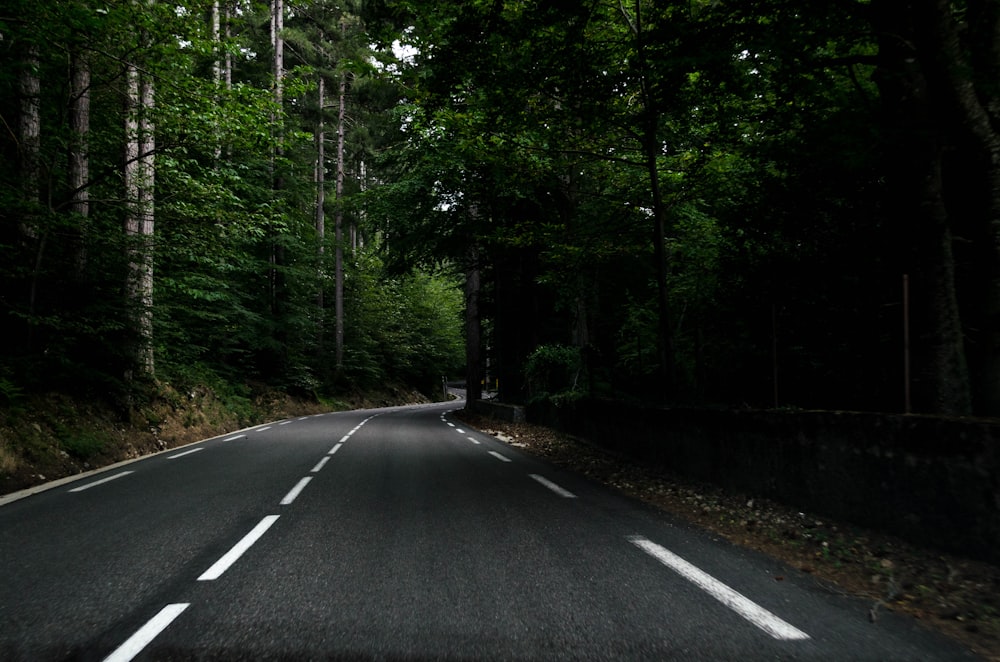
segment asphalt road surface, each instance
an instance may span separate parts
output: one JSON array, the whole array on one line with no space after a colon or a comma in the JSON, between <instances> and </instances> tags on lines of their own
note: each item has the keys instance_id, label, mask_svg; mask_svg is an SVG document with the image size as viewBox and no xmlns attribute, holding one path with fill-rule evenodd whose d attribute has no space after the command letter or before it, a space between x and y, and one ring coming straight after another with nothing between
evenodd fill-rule
<instances>
[{"instance_id":1,"label":"asphalt road surface","mask_svg":"<svg viewBox=\"0 0 1000 662\"><path fill-rule=\"evenodd\" d=\"M456 403L320 415L277 422L215 438L78 479L0 506L0 660L326 660L330 659L733 660L975 660L958 645L920 628L916 621L884 612L876 623L868 622L869 603L842 596L776 561L730 545L594 483L531 458L448 417Z\"/></svg>"}]
</instances>

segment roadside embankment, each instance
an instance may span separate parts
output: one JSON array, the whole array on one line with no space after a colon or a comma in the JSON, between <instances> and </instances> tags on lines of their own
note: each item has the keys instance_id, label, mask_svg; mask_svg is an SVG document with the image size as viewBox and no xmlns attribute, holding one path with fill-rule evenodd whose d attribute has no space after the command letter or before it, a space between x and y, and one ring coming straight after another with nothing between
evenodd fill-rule
<instances>
[{"instance_id":1,"label":"roadside embankment","mask_svg":"<svg viewBox=\"0 0 1000 662\"><path fill-rule=\"evenodd\" d=\"M899 536L907 540L1000 564L1000 423L985 420L826 411L714 410L646 407L607 400L583 399L561 404L537 403L527 408L527 420L576 435L598 445L683 476L769 498Z\"/></svg>"}]
</instances>

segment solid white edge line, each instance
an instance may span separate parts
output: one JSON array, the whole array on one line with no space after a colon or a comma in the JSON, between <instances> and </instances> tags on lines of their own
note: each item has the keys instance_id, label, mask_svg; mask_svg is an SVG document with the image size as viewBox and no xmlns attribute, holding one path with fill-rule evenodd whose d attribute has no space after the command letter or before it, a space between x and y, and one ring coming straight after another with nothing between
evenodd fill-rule
<instances>
[{"instance_id":1,"label":"solid white edge line","mask_svg":"<svg viewBox=\"0 0 1000 662\"><path fill-rule=\"evenodd\" d=\"M343 442L338 442L328 453L328 455L332 455L331 456L337 452L343 446Z\"/></svg>"},{"instance_id":2,"label":"solid white edge line","mask_svg":"<svg viewBox=\"0 0 1000 662\"><path fill-rule=\"evenodd\" d=\"M630 536L629 541L663 564L687 579L748 621L778 640L801 640L810 639L809 635L786 622L746 597L665 548L641 536Z\"/></svg>"},{"instance_id":3,"label":"solid white edge line","mask_svg":"<svg viewBox=\"0 0 1000 662\"><path fill-rule=\"evenodd\" d=\"M228 442L228 441L232 441L243 438L246 438L247 434L238 434L240 435L236 435L225 438L223 441Z\"/></svg>"},{"instance_id":4,"label":"solid white edge line","mask_svg":"<svg viewBox=\"0 0 1000 662\"><path fill-rule=\"evenodd\" d=\"M321 458L311 471L311 473L316 473L320 471L329 460L331 458L328 456L324 456L326 457Z\"/></svg>"},{"instance_id":5,"label":"solid white edge line","mask_svg":"<svg viewBox=\"0 0 1000 662\"><path fill-rule=\"evenodd\" d=\"M167 605L114 651L104 659L104 662L128 662L141 652L149 643L165 629L185 610L189 607L191 603L176 603Z\"/></svg>"},{"instance_id":6,"label":"solid white edge line","mask_svg":"<svg viewBox=\"0 0 1000 662\"><path fill-rule=\"evenodd\" d=\"M535 480L542 485L546 487L558 495L567 498L576 498L576 495L544 477L537 474L529 474L531 478Z\"/></svg>"},{"instance_id":7,"label":"solid white edge line","mask_svg":"<svg viewBox=\"0 0 1000 662\"><path fill-rule=\"evenodd\" d=\"M511 459L495 451L489 451L489 454L500 460L504 462L512 462Z\"/></svg>"},{"instance_id":8,"label":"solid white edge line","mask_svg":"<svg viewBox=\"0 0 1000 662\"><path fill-rule=\"evenodd\" d=\"M200 447L189 450L173 455L167 457L167 459L176 459L188 455L204 450L204 447Z\"/></svg>"},{"instance_id":9,"label":"solid white edge line","mask_svg":"<svg viewBox=\"0 0 1000 662\"><path fill-rule=\"evenodd\" d=\"M306 486L312 479L311 475L301 479L286 495L281 501L279 505L290 505L298 496Z\"/></svg>"},{"instance_id":10,"label":"solid white edge line","mask_svg":"<svg viewBox=\"0 0 1000 662\"><path fill-rule=\"evenodd\" d=\"M130 470L115 474L109 477L88 483L82 486L71 489L68 492L80 492L105 483L121 478L134 472Z\"/></svg>"},{"instance_id":11,"label":"solid white edge line","mask_svg":"<svg viewBox=\"0 0 1000 662\"><path fill-rule=\"evenodd\" d=\"M473 443L479 445L481 442L474 438L470 436L466 438Z\"/></svg>"},{"instance_id":12,"label":"solid white edge line","mask_svg":"<svg viewBox=\"0 0 1000 662\"><path fill-rule=\"evenodd\" d=\"M216 579L220 576L248 550L276 521L280 517L277 515L270 515L263 518L258 524L224 555L198 578L198 581L211 581Z\"/></svg>"}]
</instances>

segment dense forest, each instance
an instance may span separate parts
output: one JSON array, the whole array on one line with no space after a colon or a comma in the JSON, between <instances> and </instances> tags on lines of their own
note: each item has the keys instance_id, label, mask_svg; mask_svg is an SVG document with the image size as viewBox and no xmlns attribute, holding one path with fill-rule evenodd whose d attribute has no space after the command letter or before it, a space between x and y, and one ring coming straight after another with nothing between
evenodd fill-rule
<instances>
[{"instance_id":1,"label":"dense forest","mask_svg":"<svg viewBox=\"0 0 1000 662\"><path fill-rule=\"evenodd\" d=\"M485 1L181 0L173 1L9 0L0 11L0 307L5 341L0 350L0 397L51 389L99 395L126 402L150 383L259 380L294 392L324 394L395 380L430 391L464 372L473 397L484 384L509 401L582 394L686 404L847 409L1000 415L1000 3L989 0L898 2L883 0L591 0Z\"/></svg>"}]
</instances>

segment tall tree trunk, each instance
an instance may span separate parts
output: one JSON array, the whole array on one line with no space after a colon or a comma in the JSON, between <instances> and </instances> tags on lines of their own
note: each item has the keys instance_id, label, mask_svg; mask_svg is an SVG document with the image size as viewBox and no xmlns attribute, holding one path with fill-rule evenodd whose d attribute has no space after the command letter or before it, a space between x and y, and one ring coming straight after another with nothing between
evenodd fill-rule
<instances>
[{"instance_id":1,"label":"tall tree trunk","mask_svg":"<svg viewBox=\"0 0 1000 662\"><path fill-rule=\"evenodd\" d=\"M154 127L151 115L154 107L154 93L152 81L148 75L141 74L135 65L128 64L126 74L126 114L125 187L127 209L125 223L127 259L126 294L133 335L132 367L126 375L129 380L135 377L152 377L154 373L153 340L153 243L154 221L155 147Z\"/></svg>"},{"instance_id":2,"label":"tall tree trunk","mask_svg":"<svg viewBox=\"0 0 1000 662\"><path fill-rule=\"evenodd\" d=\"M278 114L272 117L278 136L277 145L272 156L272 189L277 192L284 188L282 178L277 169L279 158L283 156L283 117L284 40L282 34L284 27L284 0L271 0L271 40L273 48L273 100ZM281 269L285 261L283 246L276 235L271 240L269 277L271 314L276 323L282 315L284 291L284 277ZM279 358L279 363L283 363L283 358Z\"/></svg>"},{"instance_id":3,"label":"tall tree trunk","mask_svg":"<svg viewBox=\"0 0 1000 662\"><path fill-rule=\"evenodd\" d=\"M69 105L69 127L71 132L69 155L69 177L70 201L68 211L76 216L79 229L75 251L75 263L78 280L82 280L87 264L87 241L89 209L89 144L91 84L91 73L89 60L84 54L77 52L72 55L71 68L71 81Z\"/></svg>"},{"instance_id":4,"label":"tall tree trunk","mask_svg":"<svg viewBox=\"0 0 1000 662\"><path fill-rule=\"evenodd\" d=\"M339 89L336 190L335 235L335 346L336 365L339 370L343 366L344 343L344 278L343 255L343 189L345 173L345 136L347 79L345 71L340 73ZM342 33L344 28L342 23Z\"/></svg>"},{"instance_id":5,"label":"tall tree trunk","mask_svg":"<svg viewBox=\"0 0 1000 662\"><path fill-rule=\"evenodd\" d=\"M480 287L480 275L479 252L475 245L470 245L466 258L464 295L465 299L466 387L466 408L471 409L470 404L482 398L482 383L483 377L481 347L481 320L479 307Z\"/></svg>"},{"instance_id":6,"label":"tall tree trunk","mask_svg":"<svg viewBox=\"0 0 1000 662\"><path fill-rule=\"evenodd\" d=\"M948 97L957 116L948 115L941 121L948 126L957 126L972 141L983 156L985 196L988 202L981 224L983 238L989 238L990 251L984 253L986 286L978 289L975 306L980 317L978 325L981 329L977 338L976 374L974 400L977 413L1000 416L1000 131L1000 93L995 86L1000 74L1000 5L995 2L969 2L962 31L952 3L942 0L919 4L921 58L928 63L929 76L939 92Z\"/></svg>"},{"instance_id":7,"label":"tall tree trunk","mask_svg":"<svg viewBox=\"0 0 1000 662\"><path fill-rule=\"evenodd\" d=\"M222 82L222 63L219 58L221 38L221 13L219 1L215 0L210 9L210 27L215 53L215 57L212 64L213 80L217 85Z\"/></svg>"},{"instance_id":8,"label":"tall tree trunk","mask_svg":"<svg viewBox=\"0 0 1000 662\"><path fill-rule=\"evenodd\" d=\"M21 186L25 200L32 206L40 204L41 178L40 166L41 136L41 103L40 58L38 46L30 43L24 49L22 66L18 74L19 114L18 132ZM21 224L21 233L26 240L36 240L39 234L36 218L23 218Z\"/></svg>"},{"instance_id":9,"label":"tall tree trunk","mask_svg":"<svg viewBox=\"0 0 1000 662\"><path fill-rule=\"evenodd\" d=\"M318 277L319 287L316 293L316 304L322 319L323 313L323 277L324 273L323 262L323 256L326 250L324 245L326 241L326 123L323 117L326 106L326 79L320 73L317 93L318 99L316 111L320 114L316 130L316 236L319 270ZM323 326L321 322L320 327L321 341Z\"/></svg>"},{"instance_id":10,"label":"tall tree trunk","mask_svg":"<svg viewBox=\"0 0 1000 662\"><path fill-rule=\"evenodd\" d=\"M226 90L232 90L233 59L230 50L226 48L224 57L223 82ZM224 33L227 45L232 38L232 16L233 10L228 2L224 11Z\"/></svg>"},{"instance_id":11,"label":"tall tree trunk","mask_svg":"<svg viewBox=\"0 0 1000 662\"><path fill-rule=\"evenodd\" d=\"M642 0L635 0L634 15L629 15L622 3L619 7L635 38L640 90L641 107L640 112L641 145L649 184L652 208L652 237L657 295L659 342L658 346L659 366L662 394L664 400L676 397L678 388L673 329L668 284L669 263L670 257L666 250L667 211L659 179L658 158L662 151L658 133L660 114L657 100L652 90L646 48L646 34L642 14Z\"/></svg>"},{"instance_id":12,"label":"tall tree trunk","mask_svg":"<svg viewBox=\"0 0 1000 662\"><path fill-rule=\"evenodd\" d=\"M211 7L209 20L215 57L212 64L212 80L217 90L221 87L223 76L223 65L220 59L221 33L221 13L219 1L215 0ZM217 141L213 153L216 162L222 157L222 143Z\"/></svg>"},{"instance_id":13,"label":"tall tree trunk","mask_svg":"<svg viewBox=\"0 0 1000 662\"><path fill-rule=\"evenodd\" d=\"M25 48L21 69L18 73L19 114L18 129L21 187L24 199L27 203L19 220L20 238L26 254L34 253L32 274L28 294L28 313L33 316L35 312L42 261L45 245L44 237L39 228L38 208L40 204L40 161L41 139L40 90L40 57L37 45L29 44ZM33 342L32 325L28 325L27 345L30 349Z\"/></svg>"},{"instance_id":14,"label":"tall tree trunk","mask_svg":"<svg viewBox=\"0 0 1000 662\"><path fill-rule=\"evenodd\" d=\"M877 30L880 35L880 68L877 78L884 104L887 132L891 138L887 167L902 246L910 246L900 270L911 275L913 298L912 314L915 409L929 413L966 414L971 411L971 396L955 282L955 268L950 221L944 198L942 171L944 140L939 108L932 101L927 74L932 65L925 54L918 50L921 39L920 11L901 9L897 3L884 0L873 5Z\"/></svg>"}]
</instances>

